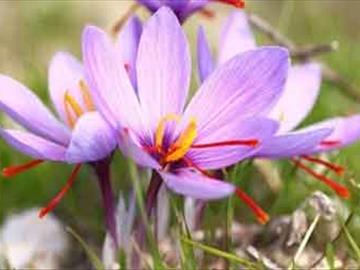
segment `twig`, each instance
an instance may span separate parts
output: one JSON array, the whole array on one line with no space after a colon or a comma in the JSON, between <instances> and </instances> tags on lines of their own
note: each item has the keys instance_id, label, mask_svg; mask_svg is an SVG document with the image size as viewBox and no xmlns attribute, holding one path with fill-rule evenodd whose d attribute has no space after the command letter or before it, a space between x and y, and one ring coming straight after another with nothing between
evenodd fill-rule
<instances>
[{"instance_id":1,"label":"twig","mask_svg":"<svg viewBox=\"0 0 360 270\"><path fill-rule=\"evenodd\" d=\"M133 3L124 14L112 25L111 30L112 34L115 35L119 32L123 25L126 21L140 6L136 3Z\"/></svg>"},{"instance_id":2,"label":"twig","mask_svg":"<svg viewBox=\"0 0 360 270\"><path fill-rule=\"evenodd\" d=\"M258 31L262 32L270 38L273 42L286 47L290 50L295 50L297 46L296 45L296 44L274 28L273 26L266 21L257 15L255 14L251 14L247 17L251 25L255 27Z\"/></svg>"},{"instance_id":3,"label":"twig","mask_svg":"<svg viewBox=\"0 0 360 270\"><path fill-rule=\"evenodd\" d=\"M279 45L287 47L290 51L291 55L295 57L299 60L304 61L308 60L320 54L324 53L329 52L337 48L337 43L333 42L325 46L321 45L316 47L302 48L295 43L290 39L278 31L270 24L259 16L255 14L250 14L248 18L250 23L254 28L268 36L270 40ZM331 83L339 88L343 89L344 93L350 98L355 100L360 101L360 90L356 88L348 81L344 78L337 72L331 68L327 65L323 64L323 78L330 83Z\"/></svg>"},{"instance_id":4,"label":"twig","mask_svg":"<svg viewBox=\"0 0 360 270\"><path fill-rule=\"evenodd\" d=\"M338 41L335 40L328 44L311 45L300 48L298 48L295 50L291 51L291 55L292 57L300 60L301 61L305 61L310 58L319 55L335 51L337 50L339 46Z\"/></svg>"}]
</instances>

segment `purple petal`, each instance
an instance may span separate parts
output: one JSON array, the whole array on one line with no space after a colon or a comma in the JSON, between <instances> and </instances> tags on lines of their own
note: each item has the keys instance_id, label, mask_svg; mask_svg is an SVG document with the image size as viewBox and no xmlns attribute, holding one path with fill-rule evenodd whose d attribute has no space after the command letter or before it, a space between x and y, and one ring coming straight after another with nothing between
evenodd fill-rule
<instances>
[{"instance_id":1,"label":"purple petal","mask_svg":"<svg viewBox=\"0 0 360 270\"><path fill-rule=\"evenodd\" d=\"M146 7L149 11L153 13L157 11L162 5L162 1L158 0L135 0L139 3Z\"/></svg>"},{"instance_id":2,"label":"purple petal","mask_svg":"<svg viewBox=\"0 0 360 270\"><path fill-rule=\"evenodd\" d=\"M66 115L64 101L65 94L68 90L70 94L84 109L83 99L79 84L81 80L84 80L84 73L82 65L75 57L70 54L66 52L58 52L53 58L50 65L49 70L49 84L50 96L56 110L58 114L64 123L67 123L68 120Z\"/></svg>"},{"instance_id":3,"label":"purple petal","mask_svg":"<svg viewBox=\"0 0 360 270\"><path fill-rule=\"evenodd\" d=\"M184 7L182 11L177 14L178 18L179 18L180 22L183 22L190 16L194 13L204 8L206 4L207 4L211 1L209 0L188 0L188 4Z\"/></svg>"},{"instance_id":4,"label":"purple petal","mask_svg":"<svg viewBox=\"0 0 360 270\"><path fill-rule=\"evenodd\" d=\"M314 149L314 153L320 152L324 152L338 149L343 148L355 142L360 139L360 114L355 115L348 117L341 117L333 118L310 126L306 129L314 130L312 129L327 128L332 128L333 132L328 136L324 140L324 142L338 142L333 144L321 144Z\"/></svg>"},{"instance_id":5,"label":"purple petal","mask_svg":"<svg viewBox=\"0 0 360 270\"><path fill-rule=\"evenodd\" d=\"M167 172L159 171L159 172L168 188L177 193L182 195L191 197L196 199L209 200L220 199L230 195L234 192L235 188L232 184L227 183L223 181L207 177L187 169L182 170L178 170L175 172Z\"/></svg>"},{"instance_id":6,"label":"purple petal","mask_svg":"<svg viewBox=\"0 0 360 270\"><path fill-rule=\"evenodd\" d=\"M219 57L218 61L220 65L224 63L233 57L239 54L256 48L256 41L252 33L245 13L241 11L237 11L232 13L228 18L222 30L219 48Z\"/></svg>"},{"instance_id":7,"label":"purple petal","mask_svg":"<svg viewBox=\"0 0 360 270\"><path fill-rule=\"evenodd\" d=\"M136 74L136 66L135 68L138 46L142 30L142 26L141 22L138 17L132 16L127 22L122 29L117 39L116 44L116 48L119 50L122 57L121 61L125 64L131 80L133 86L136 90L137 85Z\"/></svg>"},{"instance_id":8,"label":"purple petal","mask_svg":"<svg viewBox=\"0 0 360 270\"><path fill-rule=\"evenodd\" d=\"M188 4L189 4L190 0L182 0L178 1L170 0L163 0L164 5L168 6L174 13L176 13L180 12L185 9Z\"/></svg>"},{"instance_id":9,"label":"purple petal","mask_svg":"<svg viewBox=\"0 0 360 270\"><path fill-rule=\"evenodd\" d=\"M308 64L294 66L289 69L289 73L284 92L280 99L269 114L271 118L280 122L280 133L284 133L293 129L304 120L305 117L309 114L313 107L319 94L321 81L321 68L319 64L315 63L310 63Z\"/></svg>"},{"instance_id":10,"label":"purple petal","mask_svg":"<svg viewBox=\"0 0 360 270\"><path fill-rule=\"evenodd\" d=\"M79 118L73 130L71 141L66 153L66 158L68 162L75 163L81 163L100 160L110 155L115 148L117 143L114 132L101 116L98 112L88 112Z\"/></svg>"},{"instance_id":11,"label":"purple petal","mask_svg":"<svg viewBox=\"0 0 360 270\"><path fill-rule=\"evenodd\" d=\"M278 123L272 120L264 118L252 118L248 119L240 119L225 126L219 126L219 129L213 133L207 135L206 139L196 140L194 144L201 144L239 140L258 140L260 146L262 143L267 141L278 130ZM199 167L203 169L217 169L229 166L234 164L257 153L260 148L256 147L247 145L238 146L223 146L207 148L194 148L189 151L187 155L188 158Z\"/></svg>"},{"instance_id":12,"label":"purple petal","mask_svg":"<svg viewBox=\"0 0 360 270\"><path fill-rule=\"evenodd\" d=\"M160 169L161 167L159 163L146 152L136 138L136 135L131 132L131 131L127 129L123 129L120 133L118 137L118 145L121 150L123 154L129 157L134 160L137 164L143 167L148 167L154 169Z\"/></svg>"},{"instance_id":13,"label":"purple petal","mask_svg":"<svg viewBox=\"0 0 360 270\"><path fill-rule=\"evenodd\" d=\"M202 82L212 73L214 69L214 65L212 56L207 39L206 38L203 27L199 27L198 34L197 52L198 62L198 69L200 81Z\"/></svg>"},{"instance_id":14,"label":"purple petal","mask_svg":"<svg viewBox=\"0 0 360 270\"><path fill-rule=\"evenodd\" d=\"M120 61L121 57L119 53L115 48L107 34L97 27L87 26L83 33L83 49L84 65L90 86L93 92L93 97L99 111L104 117L115 129L120 125L126 127L130 127L140 133L143 130L140 107L138 100L125 69L124 64Z\"/></svg>"},{"instance_id":15,"label":"purple petal","mask_svg":"<svg viewBox=\"0 0 360 270\"><path fill-rule=\"evenodd\" d=\"M181 114L187 95L190 81L191 63L189 50L186 38L180 25L177 19L170 9L163 7L154 15L151 18L144 27L143 33L140 41L136 69L137 67L138 89L139 97L143 112L143 114L147 117L149 128L154 130L161 118L170 113Z\"/></svg>"},{"instance_id":16,"label":"purple petal","mask_svg":"<svg viewBox=\"0 0 360 270\"><path fill-rule=\"evenodd\" d=\"M302 130L295 132L283 135L279 135L272 138L264 142L259 151L256 155L259 157L272 159L289 158L298 156L311 154L314 148L332 132L332 129L328 128L321 128L314 130L310 131L306 131Z\"/></svg>"},{"instance_id":17,"label":"purple petal","mask_svg":"<svg viewBox=\"0 0 360 270\"><path fill-rule=\"evenodd\" d=\"M30 133L24 131L8 129L0 129L0 136L9 144L17 150L25 154L30 156L35 159L57 161L63 161L64 159L66 148L63 146Z\"/></svg>"},{"instance_id":18,"label":"purple petal","mask_svg":"<svg viewBox=\"0 0 360 270\"><path fill-rule=\"evenodd\" d=\"M219 126L226 125L241 118L245 118L253 115L266 114L281 95L287 74L289 61L287 50L276 47L264 47L264 48L247 52L235 57L225 64L215 70L202 85L191 101L185 112L183 125L187 124L190 118L195 117L198 124L198 138L202 138L216 131Z\"/></svg>"},{"instance_id":19,"label":"purple petal","mask_svg":"<svg viewBox=\"0 0 360 270\"><path fill-rule=\"evenodd\" d=\"M7 76L0 75L0 109L21 125L33 133L57 143L65 145L68 143L70 134L66 126L59 122L36 96L36 95L20 83Z\"/></svg>"}]
</instances>

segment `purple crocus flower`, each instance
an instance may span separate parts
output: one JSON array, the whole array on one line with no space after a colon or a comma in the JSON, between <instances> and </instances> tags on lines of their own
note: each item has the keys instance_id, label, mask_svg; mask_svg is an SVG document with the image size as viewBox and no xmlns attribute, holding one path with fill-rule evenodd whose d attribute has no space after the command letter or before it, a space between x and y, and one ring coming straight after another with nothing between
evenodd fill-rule
<instances>
[{"instance_id":1,"label":"purple crocus flower","mask_svg":"<svg viewBox=\"0 0 360 270\"><path fill-rule=\"evenodd\" d=\"M226 167L256 154L259 144L272 136L278 127L275 121L262 117L252 117L262 111L268 111L280 96L285 82L289 59L287 50L276 47L267 47L249 52L235 58L216 70L200 87L184 110L189 88L191 69L191 62L188 44L182 29L175 15L169 8L163 7L151 17L144 27L140 40L136 63L137 87L137 96L126 72L123 63L119 60L118 53L106 33L94 27L88 27L84 33L83 49L84 61L91 87L97 93L93 96L99 110L114 128L119 131L119 147L139 165L153 169L160 176L167 187L176 193L206 200L222 198L234 192L259 213L263 222L266 217L249 197L231 184L211 176L205 171Z\"/></svg>"},{"instance_id":2,"label":"purple crocus flower","mask_svg":"<svg viewBox=\"0 0 360 270\"><path fill-rule=\"evenodd\" d=\"M164 6L170 7L181 23L182 23L189 17L196 12L203 10L207 4L214 2L218 2L228 4L234 6L238 8L242 8L245 6L245 2L242 0L137 0L137 2L146 7L151 13L155 13L159 9Z\"/></svg>"},{"instance_id":3,"label":"purple crocus flower","mask_svg":"<svg viewBox=\"0 0 360 270\"><path fill-rule=\"evenodd\" d=\"M5 75L0 75L0 109L26 130L20 130L0 128L0 134L3 139L17 150L35 159L23 165L8 167L3 170L3 175L9 177L34 167L46 161L58 161L76 165L65 186L47 206L40 212L39 216L43 217L56 206L73 184L82 164L86 163L91 165L94 169L98 178L102 194L108 228L112 233L113 239L116 239L113 200L113 195L110 182L110 165L112 153L116 148L117 143L116 134L111 127L95 109L92 97L93 93L85 76L83 66L75 57L65 52L59 52L52 59L49 69L49 89L50 97L56 111L58 118L51 113L33 92L15 80ZM134 72L130 67L134 64L137 46L136 39L141 32L141 23L137 18L131 17L120 33L116 43L116 47L119 54L119 61L123 61L128 68L128 75L132 81L136 81Z\"/></svg>"},{"instance_id":4,"label":"purple crocus flower","mask_svg":"<svg viewBox=\"0 0 360 270\"><path fill-rule=\"evenodd\" d=\"M342 148L357 141L360 136L360 114L348 117L337 117L296 130L294 130L312 110L319 93L321 81L321 66L317 63L313 62L291 66L283 94L267 115L271 118L279 122L280 126L275 137L271 140L265 141L257 154L258 157L274 159L299 157L308 161L323 165L339 174L343 173L343 167L309 156L318 153ZM256 41L250 29L245 12L234 12L227 20L223 29L220 42L217 63L213 59L202 28L199 29L198 38L198 63L200 80L204 81L213 71L216 65L222 65L234 57L238 57L238 55L256 49ZM349 193L347 189L327 177L312 170L301 161L297 159L293 161L297 166L331 187L342 197L348 197Z\"/></svg>"}]
</instances>

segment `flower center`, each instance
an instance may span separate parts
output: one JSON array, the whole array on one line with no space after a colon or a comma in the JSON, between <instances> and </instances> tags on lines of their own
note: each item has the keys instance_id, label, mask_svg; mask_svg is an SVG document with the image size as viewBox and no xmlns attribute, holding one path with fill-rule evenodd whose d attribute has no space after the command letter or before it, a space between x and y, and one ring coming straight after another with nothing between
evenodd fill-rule
<instances>
[{"instance_id":1,"label":"flower center","mask_svg":"<svg viewBox=\"0 0 360 270\"><path fill-rule=\"evenodd\" d=\"M189 159L185 157L185 156L190 149L201 149L218 147L231 146L243 146L254 147L258 146L259 142L257 139L233 140L212 142L208 143L198 144L193 144L198 134L197 129L197 124L195 118L191 118L187 126L180 134L176 140L168 146L166 146L165 139L166 130L168 122L173 122L178 123L181 119L179 115L173 114L168 114L160 120L155 132L155 146L144 146L145 151L151 154L156 155L159 159L160 164L164 166L172 162L176 162L182 160L187 166L189 163Z\"/></svg>"},{"instance_id":2,"label":"flower center","mask_svg":"<svg viewBox=\"0 0 360 270\"><path fill-rule=\"evenodd\" d=\"M76 99L70 94L69 90L66 91L64 97L64 105L67 121L70 127L73 128L76 122L84 113L85 112L94 111L95 107L92 100L89 89L85 82L81 79L78 84L78 88L77 88L80 92L82 97L83 105L84 103L84 108L80 105Z\"/></svg>"},{"instance_id":3,"label":"flower center","mask_svg":"<svg viewBox=\"0 0 360 270\"><path fill-rule=\"evenodd\" d=\"M191 119L188 125L175 141L168 148L164 147L164 140L166 128L169 121L175 121L177 124L181 118L177 115L173 114L168 114L160 120L155 133L155 146L157 153L161 155L160 163L165 164L177 161L183 158L190 148L197 135L197 127L195 119Z\"/></svg>"}]
</instances>

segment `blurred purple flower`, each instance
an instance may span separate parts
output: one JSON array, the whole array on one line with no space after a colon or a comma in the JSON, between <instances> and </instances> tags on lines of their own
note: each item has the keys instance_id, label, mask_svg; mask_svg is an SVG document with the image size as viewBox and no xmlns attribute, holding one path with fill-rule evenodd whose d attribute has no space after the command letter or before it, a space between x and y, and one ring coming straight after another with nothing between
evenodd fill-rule
<instances>
[{"instance_id":1,"label":"blurred purple flower","mask_svg":"<svg viewBox=\"0 0 360 270\"><path fill-rule=\"evenodd\" d=\"M103 195L108 226L114 227L112 215L113 194L111 189L109 169L112 152L116 149L117 141L115 132L99 113L95 109L93 102L93 93L85 77L83 66L75 57L65 52L59 52L52 59L49 70L49 87L50 97L59 118L58 120L33 93L33 92L15 80L5 75L0 75L0 109L26 130L19 130L0 128L0 134L3 139L17 150L31 156L34 160L23 165L8 167L3 170L3 175L9 177L34 167L45 161L57 161L70 163L76 165L65 186L47 206L38 214L43 217L56 206L73 184L82 164L87 162L95 169ZM119 53L119 61L123 61L128 70L128 74L132 82L136 84L135 73L133 69L137 47L137 40L141 32L141 22L135 17L131 17L120 33L115 45Z\"/></svg>"},{"instance_id":2,"label":"blurred purple flower","mask_svg":"<svg viewBox=\"0 0 360 270\"><path fill-rule=\"evenodd\" d=\"M199 11L203 11L207 4L216 2L228 4L238 8L242 8L246 5L244 0L137 0L137 2L146 7L151 13L155 13L159 8L166 6L172 10L182 24L188 18L193 14Z\"/></svg>"},{"instance_id":3,"label":"blurred purple flower","mask_svg":"<svg viewBox=\"0 0 360 270\"><path fill-rule=\"evenodd\" d=\"M235 58L216 70L200 88L192 99L189 105L184 109L189 87L191 70L191 60L187 41L179 22L170 9L162 7L146 24L140 39L139 48L136 61L137 95L126 73L124 66L119 59L118 52L104 32L94 27L88 27L84 34L83 49L84 61L90 84L95 92L94 99L99 110L115 129L119 130L119 146L123 152L134 159L139 165L157 170L167 187L177 193L205 200L218 199L235 192L252 207L257 209L248 196L229 183L210 177L206 170L223 168L255 155L259 144L274 134L278 127L275 121L262 117L252 117L267 111L281 94L286 77L288 65L288 51L277 47L269 47L249 52Z\"/></svg>"},{"instance_id":4,"label":"blurred purple flower","mask_svg":"<svg viewBox=\"0 0 360 270\"><path fill-rule=\"evenodd\" d=\"M360 138L360 114L347 117L337 117L296 130L294 130L305 118L311 111L319 94L321 79L321 66L317 63L312 62L292 66L289 70L284 92L266 116L279 122L279 130L272 140L266 140L256 156L274 159L299 156L308 161L323 165L339 174L343 172L340 166L309 156L318 153L342 148L351 144ZM227 20L224 26L220 40L218 57L215 63L202 28L198 31L198 68L200 80L204 81L213 71L216 66L221 66L232 58L256 49L256 41L250 29L246 14L242 12L234 12ZM340 196L348 197L349 193L347 189L328 178L313 171L299 160L293 160L298 166L333 188Z\"/></svg>"}]
</instances>

